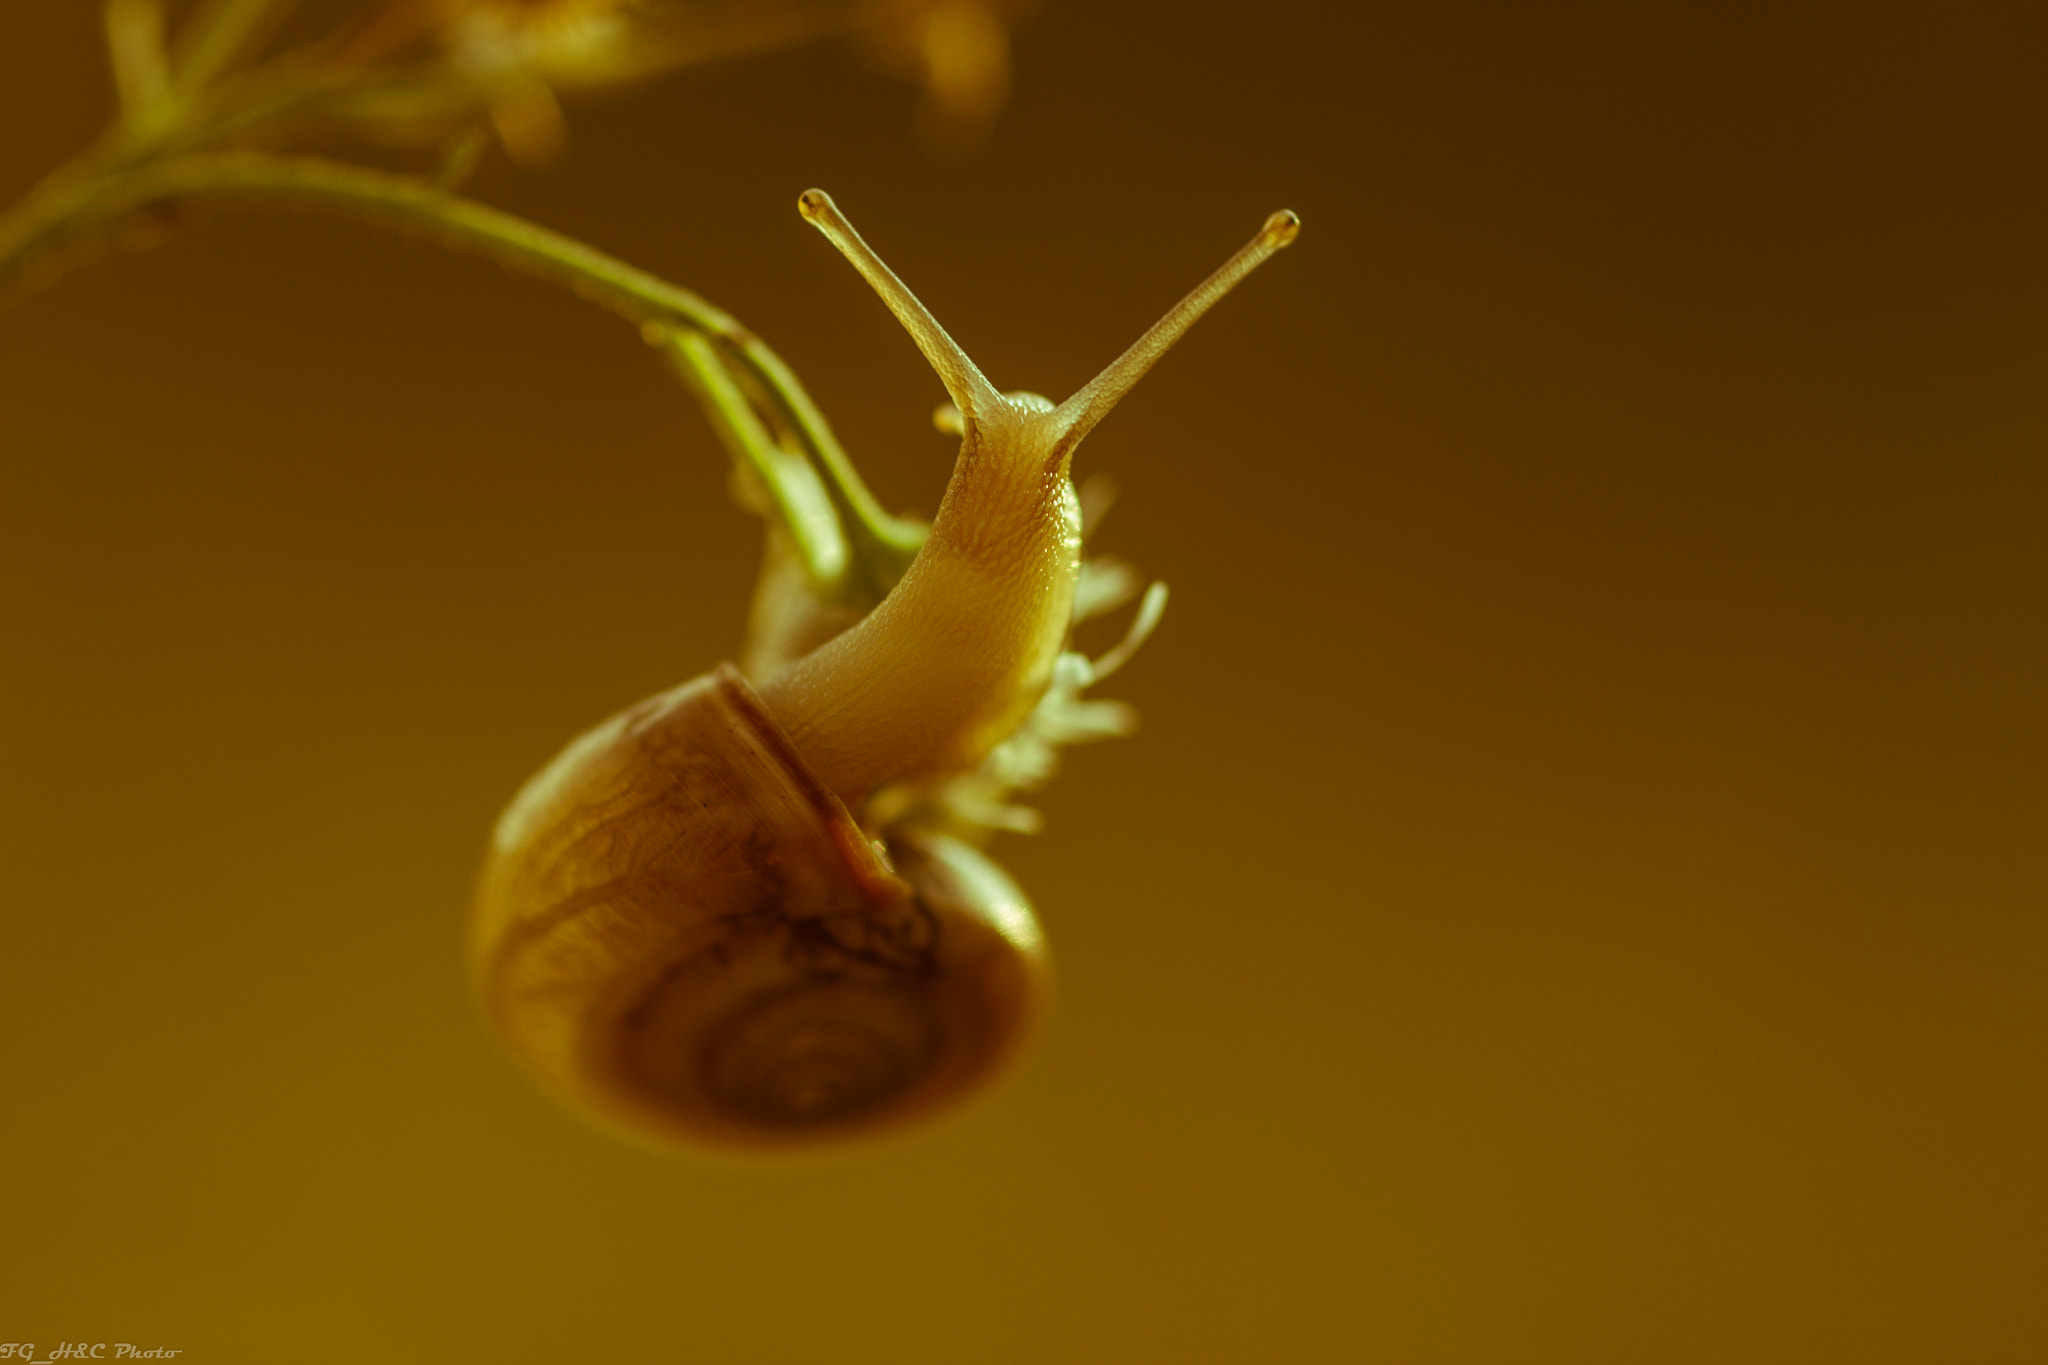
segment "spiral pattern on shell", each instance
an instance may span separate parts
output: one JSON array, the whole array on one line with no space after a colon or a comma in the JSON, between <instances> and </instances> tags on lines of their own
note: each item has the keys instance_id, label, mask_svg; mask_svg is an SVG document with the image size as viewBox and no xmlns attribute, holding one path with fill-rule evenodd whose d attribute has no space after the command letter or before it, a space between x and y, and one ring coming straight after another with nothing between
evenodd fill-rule
<instances>
[{"instance_id":1,"label":"spiral pattern on shell","mask_svg":"<svg viewBox=\"0 0 2048 1365\"><path fill-rule=\"evenodd\" d=\"M841 981L805 981L762 996L725 1021L705 1040L702 1057L706 1085L736 1112L755 1115L764 1123L809 1124L849 1116L900 1091L937 1049L932 1019L901 991Z\"/></svg>"},{"instance_id":2,"label":"spiral pattern on shell","mask_svg":"<svg viewBox=\"0 0 2048 1365\"><path fill-rule=\"evenodd\" d=\"M621 714L572 744L515 799L497 828L474 919L473 955L485 1002L523 1057L568 1093L626 1128L687 1144L794 1146L894 1125L947 1104L997 1069L1025 1032L1044 981L1043 946L1026 902L1008 878L974 850L946 837L899 835L882 851L814 779L744 681L724 668Z\"/></svg>"}]
</instances>

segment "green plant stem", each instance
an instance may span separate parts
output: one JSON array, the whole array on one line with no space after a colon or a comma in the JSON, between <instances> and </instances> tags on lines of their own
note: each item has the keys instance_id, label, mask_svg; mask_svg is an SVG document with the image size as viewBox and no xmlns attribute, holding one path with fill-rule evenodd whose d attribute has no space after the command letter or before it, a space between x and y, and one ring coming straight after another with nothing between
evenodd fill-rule
<instances>
[{"instance_id":1,"label":"green plant stem","mask_svg":"<svg viewBox=\"0 0 2048 1365\"><path fill-rule=\"evenodd\" d=\"M761 420L711 340L699 331L648 324L649 334L681 378L696 393L714 429L736 461L751 469L779 516L813 583L841 583L847 571L847 547L829 498L807 460L778 444Z\"/></svg>"},{"instance_id":2,"label":"green plant stem","mask_svg":"<svg viewBox=\"0 0 2048 1365\"><path fill-rule=\"evenodd\" d=\"M205 89L255 45L268 26L278 21L296 0L208 0L187 24L177 45L174 78L177 89L187 95Z\"/></svg>"},{"instance_id":3,"label":"green plant stem","mask_svg":"<svg viewBox=\"0 0 2048 1365\"><path fill-rule=\"evenodd\" d=\"M924 537L921 524L884 513L858 475L826 421L787 365L734 318L692 293L556 232L415 179L308 156L245 152L194 153L132 162L109 150L49 180L0 223L0 280L35 264L37 257L105 238L146 214L190 203L269 204L336 212L428 237L449 248L487 257L537 277L563 284L641 327L649 342L661 346L666 329L681 328L706 335L772 405L776 416L822 466L827 490L846 527L862 583L820 581L819 587L833 592L886 590L901 574Z\"/></svg>"}]
</instances>

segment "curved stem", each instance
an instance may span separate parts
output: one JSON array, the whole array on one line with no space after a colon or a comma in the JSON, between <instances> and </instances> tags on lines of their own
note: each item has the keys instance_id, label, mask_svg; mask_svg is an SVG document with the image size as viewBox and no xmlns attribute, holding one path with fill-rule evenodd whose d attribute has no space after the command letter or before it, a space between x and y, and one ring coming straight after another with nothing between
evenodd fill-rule
<instances>
[{"instance_id":1,"label":"curved stem","mask_svg":"<svg viewBox=\"0 0 2048 1365\"><path fill-rule=\"evenodd\" d=\"M724 359L752 378L822 467L835 507L847 521L855 556L866 571L864 584L820 583L827 589L885 590L901 574L923 539L923 527L885 513L857 474L826 421L787 365L739 322L697 295L556 232L418 180L309 156L245 152L193 153L99 168L90 157L43 185L0 223L0 280L33 266L39 257L103 238L142 213L188 202L265 203L343 213L378 225L416 232L452 249L479 255L569 288L640 326L650 342L658 345L669 328L681 327L712 338Z\"/></svg>"},{"instance_id":2,"label":"curved stem","mask_svg":"<svg viewBox=\"0 0 2048 1365\"><path fill-rule=\"evenodd\" d=\"M847 569L847 549L838 517L808 460L776 443L709 337L692 329L649 325L650 334L681 378L696 393L714 429L736 461L751 470L776 512L812 583L843 584Z\"/></svg>"}]
</instances>

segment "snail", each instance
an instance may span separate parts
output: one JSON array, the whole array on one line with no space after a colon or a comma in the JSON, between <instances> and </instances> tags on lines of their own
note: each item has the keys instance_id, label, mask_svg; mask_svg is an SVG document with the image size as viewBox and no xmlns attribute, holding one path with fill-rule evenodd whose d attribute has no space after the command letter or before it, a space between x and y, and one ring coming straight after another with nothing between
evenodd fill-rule
<instances>
[{"instance_id":1,"label":"snail","mask_svg":"<svg viewBox=\"0 0 2048 1365\"><path fill-rule=\"evenodd\" d=\"M1068 472L1074 448L1195 319L1299 230L1293 213L1272 214L1256 237L1089 384L1058 406L1033 393L999 393L820 191L808 191L799 209L853 263L911 334L953 399L940 420L962 443L940 508L907 570L873 609L820 644L750 680L729 664L632 707L575 740L522 789L496 824L472 918L471 960L483 1003L519 1055L573 1102L626 1131L686 1149L770 1149L814 1145L895 1127L953 1105L1002 1067L1029 1029L1048 982L1044 940L1023 893L976 845L998 823L985 798L1025 784L1055 743L1121 728L1116 704L1079 701L1079 690L1126 658L1164 603L1156 584L1126 644L1092 666L1065 648L1083 582L1080 508Z\"/></svg>"}]
</instances>

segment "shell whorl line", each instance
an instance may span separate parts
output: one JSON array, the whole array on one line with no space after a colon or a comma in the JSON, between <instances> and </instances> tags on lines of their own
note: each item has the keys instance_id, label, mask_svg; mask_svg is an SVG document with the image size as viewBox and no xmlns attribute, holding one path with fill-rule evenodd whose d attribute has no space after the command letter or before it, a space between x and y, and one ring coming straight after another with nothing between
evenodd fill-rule
<instances>
[{"instance_id":1,"label":"shell whorl line","mask_svg":"<svg viewBox=\"0 0 2048 1365\"><path fill-rule=\"evenodd\" d=\"M607 1064L652 1094L694 1096L765 1128L797 1127L851 1119L891 1098L928 1066L938 1050L936 1014L924 996L935 969L941 924L914 896L870 913L796 917L773 905L724 917L720 941L655 977L600 1040L614 1055ZM769 966L763 974L749 971L746 959L757 956Z\"/></svg>"},{"instance_id":2,"label":"shell whorl line","mask_svg":"<svg viewBox=\"0 0 2048 1365\"><path fill-rule=\"evenodd\" d=\"M853 1119L901 1092L940 1050L935 1019L911 991L830 978L804 980L751 1001L701 1043L702 1086L730 1109L767 1126L789 1125L809 1129L813 1124Z\"/></svg>"}]
</instances>

